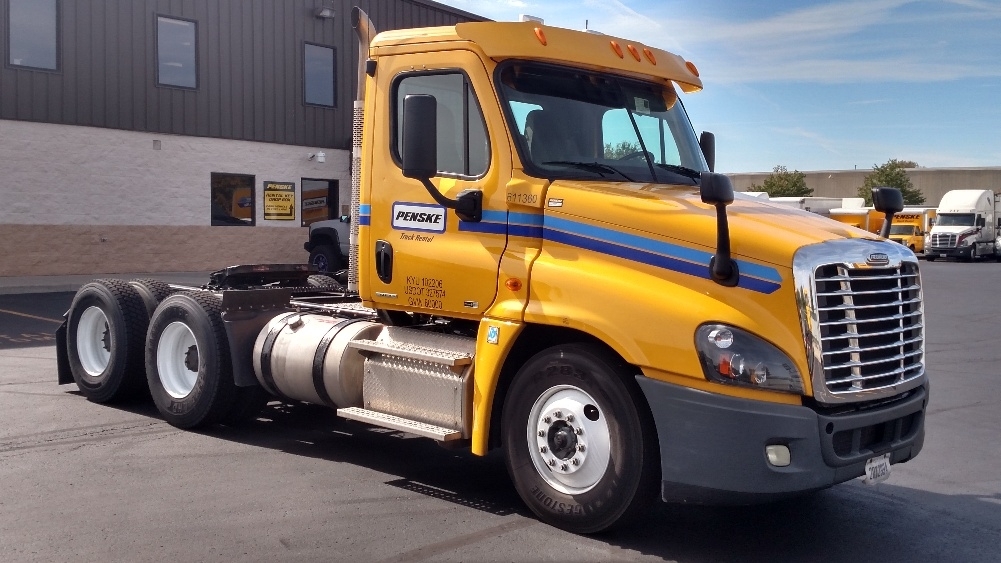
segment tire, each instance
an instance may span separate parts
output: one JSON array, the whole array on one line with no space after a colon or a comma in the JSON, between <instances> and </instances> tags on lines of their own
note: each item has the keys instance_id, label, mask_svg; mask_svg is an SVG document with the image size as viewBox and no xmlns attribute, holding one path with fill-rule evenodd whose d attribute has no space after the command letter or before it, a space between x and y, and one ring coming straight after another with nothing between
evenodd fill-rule
<instances>
[{"instance_id":1,"label":"tire","mask_svg":"<svg viewBox=\"0 0 1001 563\"><path fill-rule=\"evenodd\" d=\"M343 287L336 280L328 275L310 275L307 279L307 283L308 287L319 289L340 289Z\"/></svg>"},{"instance_id":2,"label":"tire","mask_svg":"<svg viewBox=\"0 0 1001 563\"><path fill-rule=\"evenodd\" d=\"M326 244L321 244L314 247L309 256L309 264L313 265L321 273L327 273L331 274L335 273L343 268L341 258L339 254L333 246Z\"/></svg>"},{"instance_id":3,"label":"tire","mask_svg":"<svg viewBox=\"0 0 1001 563\"><path fill-rule=\"evenodd\" d=\"M618 358L583 344L568 344L547 349L532 357L515 376L504 403L501 429L509 474L521 498L543 522L574 533L594 533L627 523L639 516L657 495L660 478L659 452L653 420L627 366Z\"/></svg>"},{"instance_id":4,"label":"tire","mask_svg":"<svg viewBox=\"0 0 1001 563\"><path fill-rule=\"evenodd\" d=\"M72 375L82 394L90 400L99 403L107 403L137 398L144 393L145 387L142 375L144 367L143 355L145 335L149 319L143 300L135 289L124 280L94 280L83 286L75 295L69 310L67 324L67 355Z\"/></svg>"},{"instance_id":5,"label":"tire","mask_svg":"<svg viewBox=\"0 0 1001 563\"><path fill-rule=\"evenodd\" d=\"M176 291L166 283L160 280L145 278L141 278L132 280L128 283L134 287L141 297L147 309L149 318L152 318L154 312L157 306L167 297Z\"/></svg>"},{"instance_id":6,"label":"tire","mask_svg":"<svg viewBox=\"0 0 1001 563\"><path fill-rule=\"evenodd\" d=\"M228 343L221 317L221 299L210 292L180 292L166 298L156 310L150 324L146 345L146 370L149 389L157 408L167 422L179 428L196 428L223 421L230 412L237 395L237 389L234 384Z\"/></svg>"}]
</instances>

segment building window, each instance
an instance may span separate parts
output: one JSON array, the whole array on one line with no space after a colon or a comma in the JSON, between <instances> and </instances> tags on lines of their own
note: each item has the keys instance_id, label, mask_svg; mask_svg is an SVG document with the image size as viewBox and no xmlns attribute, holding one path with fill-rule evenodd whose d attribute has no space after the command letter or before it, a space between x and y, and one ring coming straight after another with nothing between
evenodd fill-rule
<instances>
[{"instance_id":1,"label":"building window","mask_svg":"<svg viewBox=\"0 0 1001 563\"><path fill-rule=\"evenodd\" d=\"M255 177L251 175L216 173L211 173L211 226L245 225L255 225Z\"/></svg>"},{"instance_id":2,"label":"building window","mask_svg":"<svg viewBox=\"0 0 1001 563\"><path fill-rule=\"evenodd\" d=\"M335 107L335 51L333 47L324 46L307 43L304 46L304 102L308 105L315 105L327 107Z\"/></svg>"},{"instance_id":3,"label":"building window","mask_svg":"<svg viewBox=\"0 0 1001 563\"><path fill-rule=\"evenodd\" d=\"M337 180L314 179L301 178L301 212L302 226L308 226L314 222L338 218L341 214L339 210L339 184Z\"/></svg>"},{"instance_id":4,"label":"building window","mask_svg":"<svg viewBox=\"0 0 1001 563\"><path fill-rule=\"evenodd\" d=\"M9 0L8 36L9 40L9 64L13 66L50 70L58 70L58 0Z\"/></svg>"},{"instance_id":5,"label":"building window","mask_svg":"<svg viewBox=\"0 0 1001 563\"><path fill-rule=\"evenodd\" d=\"M197 65L196 22L157 16L157 53L158 65L157 80L159 85L192 88L197 88Z\"/></svg>"},{"instance_id":6,"label":"building window","mask_svg":"<svg viewBox=\"0 0 1001 563\"><path fill-rule=\"evenodd\" d=\"M437 161L439 173L473 177L481 176L488 168L490 151L483 117L474 93L465 76L460 73L445 74L423 74L408 76L398 81L395 90L395 115L396 157L402 154L403 101L407 95L429 94L434 96L437 102Z\"/></svg>"}]
</instances>

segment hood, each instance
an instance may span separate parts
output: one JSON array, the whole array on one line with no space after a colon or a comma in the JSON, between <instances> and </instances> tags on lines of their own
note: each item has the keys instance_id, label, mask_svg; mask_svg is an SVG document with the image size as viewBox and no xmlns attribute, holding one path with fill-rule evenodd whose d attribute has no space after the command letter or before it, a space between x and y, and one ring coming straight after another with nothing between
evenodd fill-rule
<instances>
[{"instance_id":1,"label":"hood","mask_svg":"<svg viewBox=\"0 0 1001 563\"><path fill-rule=\"evenodd\" d=\"M715 251L717 232L716 209L700 201L699 187L651 184L556 180L547 191L546 213L584 219L590 223L643 236L648 235L676 244L711 252ZM736 193L735 201L727 207L732 252L733 256L783 267L791 267L794 253L801 247L835 239L855 238L880 239L875 234L812 213Z\"/></svg>"},{"instance_id":2,"label":"hood","mask_svg":"<svg viewBox=\"0 0 1001 563\"><path fill-rule=\"evenodd\" d=\"M930 232L932 234L965 234L969 232L974 232L980 229L979 227L971 226L944 226L934 225Z\"/></svg>"}]
</instances>

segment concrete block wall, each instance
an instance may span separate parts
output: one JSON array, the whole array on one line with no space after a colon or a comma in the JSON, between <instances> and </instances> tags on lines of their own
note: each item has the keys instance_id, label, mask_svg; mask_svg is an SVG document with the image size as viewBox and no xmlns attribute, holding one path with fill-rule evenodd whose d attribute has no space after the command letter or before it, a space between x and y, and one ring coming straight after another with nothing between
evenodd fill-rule
<instances>
[{"instance_id":1,"label":"concrete block wall","mask_svg":"<svg viewBox=\"0 0 1001 563\"><path fill-rule=\"evenodd\" d=\"M166 135L86 127L0 120L0 241L0 276L212 270L238 263L305 261L306 229L300 226L301 178L339 180L341 204L350 201L350 164L349 151L218 139ZM255 175L256 226L211 226L211 173ZM265 181L293 182L296 186L296 219L291 221L263 220L263 185ZM309 153L326 152L326 161L308 160Z\"/></svg>"}]
</instances>

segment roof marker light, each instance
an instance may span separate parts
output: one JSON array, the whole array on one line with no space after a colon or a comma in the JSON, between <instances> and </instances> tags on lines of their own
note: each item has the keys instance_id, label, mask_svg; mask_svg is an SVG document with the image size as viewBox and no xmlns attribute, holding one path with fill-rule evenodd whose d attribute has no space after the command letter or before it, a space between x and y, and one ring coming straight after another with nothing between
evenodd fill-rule
<instances>
[{"instance_id":1,"label":"roof marker light","mask_svg":"<svg viewBox=\"0 0 1001 563\"><path fill-rule=\"evenodd\" d=\"M547 40L543 31L541 27L535 27L534 32L536 36L539 41L543 46L547 46Z\"/></svg>"},{"instance_id":2,"label":"roof marker light","mask_svg":"<svg viewBox=\"0 0 1001 563\"><path fill-rule=\"evenodd\" d=\"M621 48L617 42L615 41L610 41L610 45L613 51L620 59L624 58L624 54Z\"/></svg>"},{"instance_id":3,"label":"roof marker light","mask_svg":"<svg viewBox=\"0 0 1001 563\"><path fill-rule=\"evenodd\" d=\"M652 51L648 48L643 48L643 52L646 57L651 64L655 65L658 63L657 62Z\"/></svg>"},{"instance_id":4,"label":"roof marker light","mask_svg":"<svg viewBox=\"0 0 1001 563\"><path fill-rule=\"evenodd\" d=\"M627 48L630 53L637 62L641 62L641 58L640 55L638 51L635 47L631 45L627 45Z\"/></svg>"},{"instance_id":5,"label":"roof marker light","mask_svg":"<svg viewBox=\"0 0 1001 563\"><path fill-rule=\"evenodd\" d=\"M694 76L699 77L699 72L696 66L691 62L690 61L686 61L685 65L686 67Z\"/></svg>"}]
</instances>

